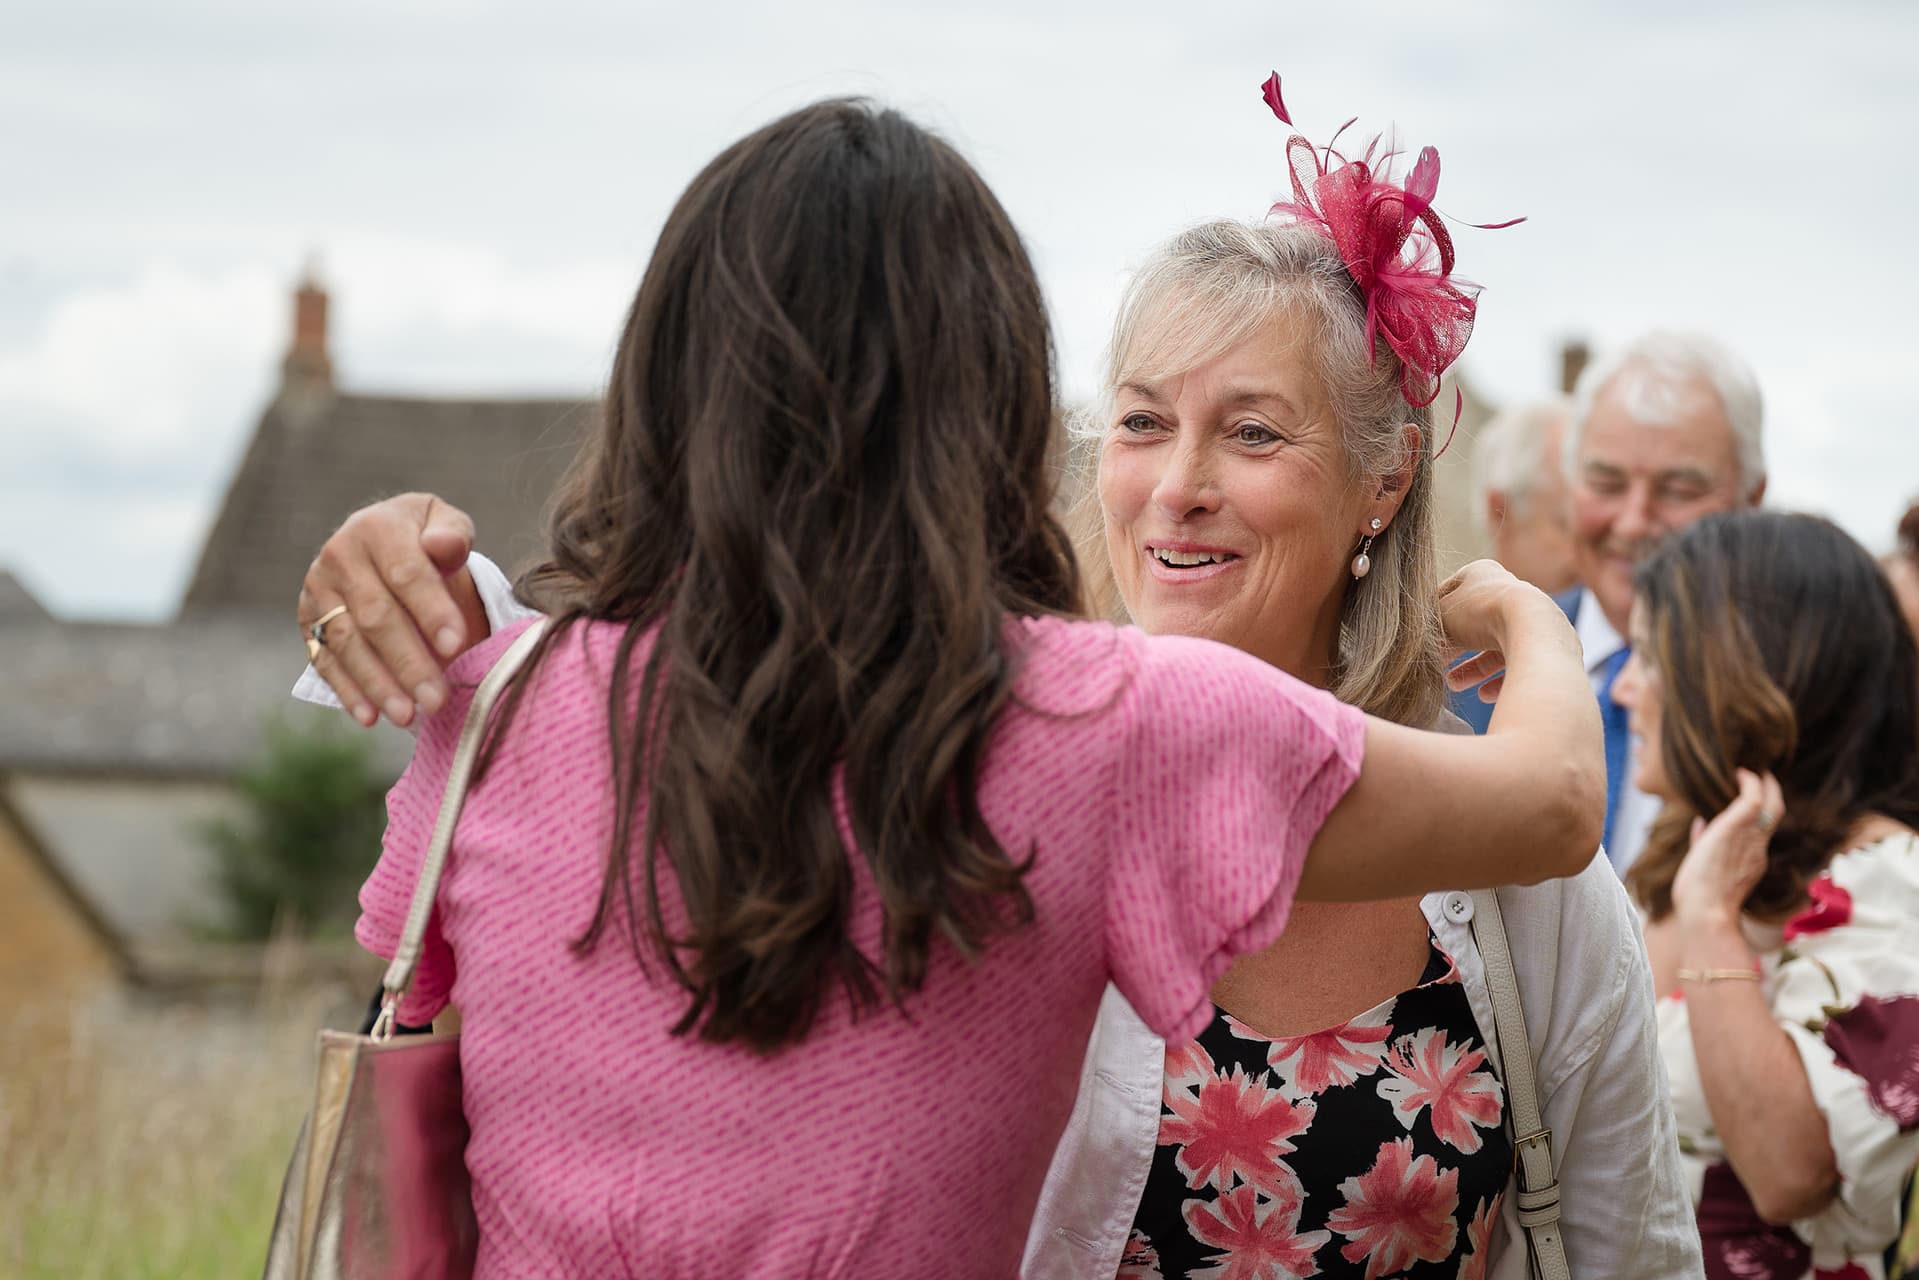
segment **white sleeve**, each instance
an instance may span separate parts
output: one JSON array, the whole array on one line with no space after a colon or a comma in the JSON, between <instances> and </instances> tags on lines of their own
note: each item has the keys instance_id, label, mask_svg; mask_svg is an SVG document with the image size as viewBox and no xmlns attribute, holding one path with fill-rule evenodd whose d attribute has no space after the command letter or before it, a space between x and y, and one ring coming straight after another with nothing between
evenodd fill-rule
<instances>
[{"instance_id":1,"label":"white sleeve","mask_svg":"<svg viewBox=\"0 0 1919 1280\"><path fill-rule=\"evenodd\" d=\"M1703 1263L1693 1208L1686 1186L1657 1031L1653 985L1636 915L1612 869L1600 858L1580 876L1563 882L1554 982L1554 1019L1533 1033L1543 1120L1552 1132L1554 1162L1560 1185L1561 1231L1571 1272L1581 1280L1666 1280L1703 1277ZM1523 1261L1526 1245L1519 1239L1507 1243ZM1606 1012L1589 1021L1579 1010ZM1519 892L1537 901L1538 889Z\"/></svg>"},{"instance_id":2,"label":"white sleeve","mask_svg":"<svg viewBox=\"0 0 1919 1280\"><path fill-rule=\"evenodd\" d=\"M513 594L510 580L494 562L476 551L469 554L467 566L477 588L491 631L497 631L504 626L538 615L538 611L520 602ZM342 705L329 685L308 664L292 689L294 699L339 709Z\"/></svg>"}]
</instances>

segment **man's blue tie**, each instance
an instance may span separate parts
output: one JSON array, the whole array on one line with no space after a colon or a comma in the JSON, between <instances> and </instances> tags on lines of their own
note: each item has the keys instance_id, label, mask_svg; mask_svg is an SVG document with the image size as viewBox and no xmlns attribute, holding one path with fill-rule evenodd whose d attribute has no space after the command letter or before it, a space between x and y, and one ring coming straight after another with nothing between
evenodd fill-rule
<instances>
[{"instance_id":1,"label":"man's blue tie","mask_svg":"<svg viewBox=\"0 0 1919 1280\"><path fill-rule=\"evenodd\" d=\"M1615 867L1619 865L1614 843L1616 822L1626 781L1629 735L1627 710L1612 699L1614 685L1631 652L1629 646L1620 649L1606 661L1599 699L1604 737L1604 754L1607 777L1607 803L1603 838L1608 857Z\"/></svg>"}]
</instances>

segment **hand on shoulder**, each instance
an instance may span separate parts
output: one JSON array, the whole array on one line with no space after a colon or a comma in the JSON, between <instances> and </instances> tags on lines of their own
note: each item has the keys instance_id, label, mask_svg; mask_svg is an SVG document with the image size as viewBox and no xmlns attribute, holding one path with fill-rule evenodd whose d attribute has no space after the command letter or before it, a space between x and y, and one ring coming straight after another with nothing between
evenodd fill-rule
<instances>
[{"instance_id":1,"label":"hand on shoulder","mask_svg":"<svg viewBox=\"0 0 1919 1280\"><path fill-rule=\"evenodd\" d=\"M357 510L324 544L307 570L299 597L297 618L303 634L330 612L312 665L358 722L370 727L382 713L399 726L410 725L418 711L433 712L446 702L447 688L442 666L489 634L486 615L466 564L475 535L467 514L430 494L408 493Z\"/></svg>"}]
</instances>

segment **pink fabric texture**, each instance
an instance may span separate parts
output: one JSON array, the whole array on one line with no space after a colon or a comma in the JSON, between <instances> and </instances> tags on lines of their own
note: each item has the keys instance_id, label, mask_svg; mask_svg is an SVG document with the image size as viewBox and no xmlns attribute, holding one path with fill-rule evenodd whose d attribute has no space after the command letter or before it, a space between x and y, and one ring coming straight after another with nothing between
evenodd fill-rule
<instances>
[{"instance_id":1,"label":"pink fabric texture","mask_svg":"<svg viewBox=\"0 0 1919 1280\"><path fill-rule=\"evenodd\" d=\"M994 941L975 963L936 947L925 988L906 1005L857 1018L836 998L806 1042L770 1056L668 1035L683 994L646 976L617 939L581 956L570 947L592 917L612 815L604 704L617 628L598 623L565 638L547 659L489 774L469 796L404 1022L423 1023L451 1000L463 1013L462 1060L482 1276L1014 1275L1047 1162L1071 1109L1087 1037L1109 977L1155 1030L1174 1042L1192 1037L1209 1017L1208 987L1235 954L1267 945L1283 928L1310 839L1359 772L1364 717L1258 661L1224 646L1083 622L1021 620L1008 625L1023 662L1017 697L1000 719L979 783L983 814L1006 849L1033 853L1034 926ZM391 793L384 855L361 893L360 942L383 957L394 950L471 690L517 627L466 654L451 674L461 695L422 728L412 764ZM880 908L857 857L854 939L877 955Z\"/></svg>"}]
</instances>

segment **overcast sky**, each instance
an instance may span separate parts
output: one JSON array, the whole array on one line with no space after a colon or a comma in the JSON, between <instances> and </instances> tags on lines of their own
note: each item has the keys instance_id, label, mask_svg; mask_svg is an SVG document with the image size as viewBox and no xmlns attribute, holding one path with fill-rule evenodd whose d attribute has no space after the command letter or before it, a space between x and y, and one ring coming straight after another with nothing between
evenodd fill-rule
<instances>
[{"instance_id":1,"label":"overcast sky","mask_svg":"<svg viewBox=\"0 0 1919 1280\"><path fill-rule=\"evenodd\" d=\"M1876 551L1919 482L1912 343L1919 296L1911 229L1919 203L1919 6L1911 3L1293 4L1186 5L974 0L963 6L901 3L544 4L67 0L0 10L0 558L52 607L74 616L162 617L172 610L254 419L276 383L295 281L312 254L333 297L332 352L344 388L431 393L597 393L620 318L668 207L699 166L734 138L808 99L851 91L886 98L947 134L980 166L1026 234L1047 285L1068 392L1088 391L1126 269L1169 232L1206 216L1257 216L1284 191L1283 129L1258 101L1258 83L1277 67L1297 126L1319 141L1347 117L1443 155L1438 205L1464 221L1531 220L1507 232L1459 232L1460 272L1486 286L1465 369L1497 399L1549 389L1561 340L1582 335L1601 347L1660 324L1707 328L1749 356L1766 391L1774 501L1831 514Z\"/></svg>"}]
</instances>

